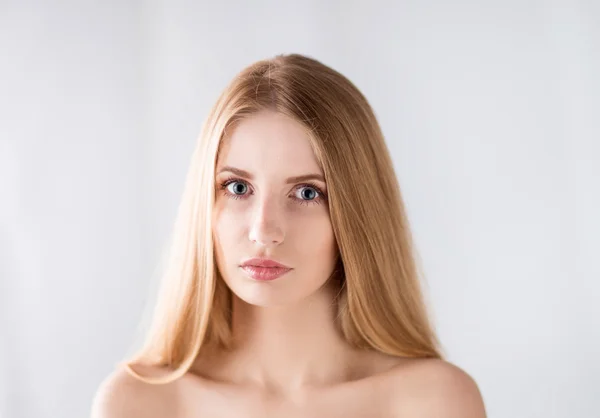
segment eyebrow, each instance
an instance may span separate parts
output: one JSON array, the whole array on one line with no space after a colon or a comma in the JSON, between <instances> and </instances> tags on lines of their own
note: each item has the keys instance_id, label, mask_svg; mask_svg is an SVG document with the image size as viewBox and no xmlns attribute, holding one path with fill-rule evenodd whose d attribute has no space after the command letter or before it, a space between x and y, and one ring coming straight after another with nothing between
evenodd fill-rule
<instances>
[{"instance_id":1,"label":"eyebrow","mask_svg":"<svg viewBox=\"0 0 600 418\"><path fill-rule=\"evenodd\" d=\"M299 182L311 180L317 180L325 183L324 177L319 174L306 174L303 175L291 177L286 180L286 184L296 183ZM237 168L229 166L225 166L216 174L220 174L227 171L243 177L247 178L251 180L253 179L253 175L247 171Z\"/></svg>"}]
</instances>

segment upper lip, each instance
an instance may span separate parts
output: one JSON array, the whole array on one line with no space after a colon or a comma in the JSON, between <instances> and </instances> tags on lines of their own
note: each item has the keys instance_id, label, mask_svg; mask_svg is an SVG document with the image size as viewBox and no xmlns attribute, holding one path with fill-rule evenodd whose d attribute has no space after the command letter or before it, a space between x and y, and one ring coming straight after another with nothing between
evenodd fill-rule
<instances>
[{"instance_id":1,"label":"upper lip","mask_svg":"<svg viewBox=\"0 0 600 418\"><path fill-rule=\"evenodd\" d=\"M245 261L241 264L242 267L247 266L253 266L271 268L282 268L289 269L290 267L284 265L273 260L266 258L252 258Z\"/></svg>"}]
</instances>

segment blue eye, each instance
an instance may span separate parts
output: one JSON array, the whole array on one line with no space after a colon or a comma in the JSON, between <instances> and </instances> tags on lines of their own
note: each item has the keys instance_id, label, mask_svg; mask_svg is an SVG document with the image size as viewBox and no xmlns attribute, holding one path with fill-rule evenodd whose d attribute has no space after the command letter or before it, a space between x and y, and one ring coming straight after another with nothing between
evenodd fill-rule
<instances>
[{"instance_id":1,"label":"blue eye","mask_svg":"<svg viewBox=\"0 0 600 418\"><path fill-rule=\"evenodd\" d=\"M245 183L236 181L232 181L225 186L229 191L229 185L234 185L233 190L233 194L237 195L235 196L240 196L244 194L248 187Z\"/></svg>"},{"instance_id":2,"label":"blue eye","mask_svg":"<svg viewBox=\"0 0 600 418\"><path fill-rule=\"evenodd\" d=\"M303 186L300 190L301 199L307 201L312 201L317 198L317 197L320 193L313 187L312 186L308 187Z\"/></svg>"},{"instance_id":3,"label":"blue eye","mask_svg":"<svg viewBox=\"0 0 600 418\"><path fill-rule=\"evenodd\" d=\"M327 197L315 184L306 184L302 184L297 186L296 190L300 190L300 197L293 196L293 198L297 203L305 205L312 204L319 204ZM247 191L249 187L245 181L235 178L231 178L224 181L220 184L220 189L223 190L225 195L234 199L245 199L247 195L246 191ZM233 184L232 188L228 187Z\"/></svg>"}]
</instances>

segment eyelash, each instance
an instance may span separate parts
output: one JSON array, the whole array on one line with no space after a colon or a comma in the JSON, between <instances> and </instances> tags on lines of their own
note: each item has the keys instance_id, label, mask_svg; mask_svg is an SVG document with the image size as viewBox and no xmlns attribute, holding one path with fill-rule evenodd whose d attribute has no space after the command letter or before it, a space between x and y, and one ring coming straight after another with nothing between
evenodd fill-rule
<instances>
[{"instance_id":1,"label":"eyelash","mask_svg":"<svg viewBox=\"0 0 600 418\"><path fill-rule=\"evenodd\" d=\"M313 200L306 200L302 199L294 198L298 203L302 205L317 204L322 204L321 199L326 200L326 195L317 185L313 183L307 182L308 183L299 184L296 188L308 187L312 188L316 190L319 196ZM227 191L227 186L232 183L237 182L246 184L247 187L249 187L246 181L245 181L238 178L232 177L227 179L220 183L220 188L224 193L227 196L234 199L239 199L244 198L245 195L240 195L232 194Z\"/></svg>"}]
</instances>

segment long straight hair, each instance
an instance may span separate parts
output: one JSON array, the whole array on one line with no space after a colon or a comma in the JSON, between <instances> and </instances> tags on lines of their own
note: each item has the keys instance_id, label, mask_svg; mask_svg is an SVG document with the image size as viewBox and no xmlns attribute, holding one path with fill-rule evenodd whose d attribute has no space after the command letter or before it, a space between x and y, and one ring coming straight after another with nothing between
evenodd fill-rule
<instances>
[{"instance_id":1,"label":"long straight hair","mask_svg":"<svg viewBox=\"0 0 600 418\"><path fill-rule=\"evenodd\" d=\"M328 185L329 213L339 252L335 275L340 287L337 299L339 328L347 342L355 348L379 351L393 356L442 358L439 342L432 326L422 290L421 276L404 205L390 155L373 111L363 94L344 75L314 59L300 54L289 54L259 61L242 70L223 91L204 122L193 154L176 220L170 249L151 323L143 347L123 363L131 374L149 383L167 383L185 374L198 356L211 347L228 348L231 343L231 292L224 282L216 266L212 232L212 214L214 202L215 167L222 139L239 121L261 110L273 110L291 117L303 124ZM157 378L143 375L132 369L137 364L166 367L170 372Z\"/></svg>"}]
</instances>

